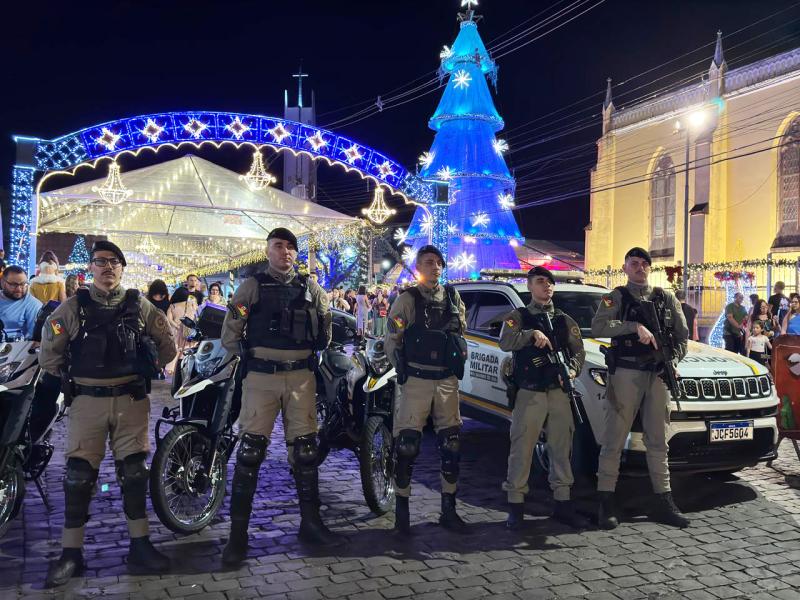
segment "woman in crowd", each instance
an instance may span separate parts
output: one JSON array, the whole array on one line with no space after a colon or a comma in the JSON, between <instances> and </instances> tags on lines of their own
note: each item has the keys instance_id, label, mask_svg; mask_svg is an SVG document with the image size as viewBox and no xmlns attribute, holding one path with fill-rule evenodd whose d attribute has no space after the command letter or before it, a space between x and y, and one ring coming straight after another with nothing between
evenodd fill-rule
<instances>
[{"instance_id":1,"label":"woman in crowd","mask_svg":"<svg viewBox=\"0 0 800 600\"><path fill-rule=\"evenodd\" d=\"M212 282L208 288L208 296L199 307L197 312L198 316L209 303L225 309L226 303L223 295L222 284L218 282Z\"/></svg>"},{"instance_id":2,"label":"woman in crowd","mask_svg":"<svg viewBox=\"0 0 800 600\"><path fill-rule=\"evenodd\" d=\"M170 299L170 305L167 311L167 318L173 330L173 335L178 353L171 363L166 366L165 371L171 376L174 372L177 360L181 353L189 345L187 338L192 331L181 323L181 318L186 317L192 319L196 319L198 308L196 298L186 287L179 287L175 291Z\"/></svg>"},{"instance_id":3,"label":"woman in crowd","mask_svg":"<svg viewBox=\"0 0 800 600\"><path fill-rule=\"evenodd\" d=\"M753 335L753 328L757 323L761 325L762 332L767 338L772 338L774 334L773 329L773 320L770 311L770 305L764 300L759 299L754 303L752 312L750 316L750 334Z\"/></svg>"},{"instance_id":4,"label":"woman in crowd","mask_svg":"<svg viewBox=\"0 0 800 600\"><path fill-rule=\"evenodd\" d=\"M784 318L781 329L783 334L800 335L800 295L796 294L791 294L789 311Z\"/></svg>"},{"instance_id":5,"label":"woman in crowd","mask_svg":"<svg viewBox=\"0 0 800 600\"><path fill-rule=\"evenodd\" d=\"M39 273L31 281L29 289L30 294L44 304L54 300L60 302L65 302L67 298L64 279L58 274L59 270L59 266L58 259L54 253L49 250L43 253L39 263Z\"/></svg>"},{"instance_id":6,"label":"woman in crowd","mask_svg":"<svg viewBox=\"0 0 800 600\"><path fill-rule=\"evenodd\" d=\"M348 289L345 293L344 298L347 303L349 307L348 312L355 316L357 308L356 295L354 290Z\"/></svg>"},{"instance_id":7,"label":"woman in crowd","mask_svg":"<svg viewBox=\"0 0 800 600\"><path fill-rule=\"evenodd\" d=\"M166 314L170 306L169 293L166 283L162 280L156 278L149 286L146 297L152 304Z\"/></svg>"},{"instance_id":8,"label":"woman in crowd","mask_svg":"<svg viewBox=\"0 0 800 600\"><path fill-rule=\"evenodd\" d=\"M332 308L349 312L350 308L349 304L343 297L343 290L336 288L332 290L331 301L331 308Z\"/></svg>"},{"instance_id":9,"label":"woman in crowd","mask_svg":"<svg viewBox=\"0 0 800 600\"><path fill-rule=\"evenodd\" d=\"M383 337L386 333L386 327L389 308L389 301L383 296L383 291L378 287L375 299L372 303L373 321L373 334L377 337Z\"/></svg>"},{"instance_id":10,"label":"woman in crowd","mask_svg":"<svg viewBox=\"0 0 800 600\"><path fill-rule=\"evenodd\" d=\"M355 313L357 324L356 323L357 335L363 337L366 330L369 310L370 310L370 306L365 285L360 285L356 297L356 311Z\"/></svg>"},{"instance_id":11,"label":"woman in crowd","mask_svg":"<svg viewBox=\"0 0 800 600\"><path fill-rule=\"evenodd\" d=\"M71 274L66 277L65 282L65 292L67 299L75 295L80 284L78 276L74 274Z\"/></svg>"}]
</instances>

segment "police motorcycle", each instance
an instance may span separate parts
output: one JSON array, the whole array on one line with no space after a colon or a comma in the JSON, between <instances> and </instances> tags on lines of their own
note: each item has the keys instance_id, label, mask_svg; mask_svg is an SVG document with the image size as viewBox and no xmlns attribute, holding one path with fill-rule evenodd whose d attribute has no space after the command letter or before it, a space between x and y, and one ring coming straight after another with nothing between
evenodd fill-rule
<instances>
[{"instance_id":1,"label":"police motorcycle","mask_svg":"<svg viewBox=\"0 0 800 600\"><path fill-rule=\"evenodd\" d=\"M221 342L221 328L227 309L207 304L196 322L184 316L182 323L193 331L189 339L197 344L184 350L174 376L173 397L179 402L174 408L165 407L155 426L156 449L150 471L150 490L153 507L160 521L173 532L187 534L199 532L213 520L223 503L227 479L227 464L237 441L233 428L241 408L241 382L238 376L239 358L223 349ZM162 437L161 428L166 425L172 428Z\"/></svg>"},{"instance_id":2,"label":"police motorcycle","mask_svg":"<svg viewBox=\"0 0 800 600\"><path fill-rule=\"evenodd\" d=\"M321 353L317 377L317 410L319 425L320 463L331 449L348 449L354 452L359 462L362 490L368 506L375 514L384 515L394 504L392 445L392 421L395 387L395 372L384 351L382 339L368 339L356 345L354 316L333 309L333 337L329 348Z\"/></svg>"},{"instance_id":3,"label":"police motorcycle","mask_svg":"<svg viewBox=\"0 0 800 600\"><path fill-rule=\"evenodd\" d=\"M49 441L54 425L63 418L65 410L63 395L59 395L51 415L41 415L46 423L39 422L40 433L33 433L31 425L35 388L40 372L38 360L38 343L41 339L41 331L46 319L60 303L51 301L41 309L37 316L35 332L32 340L18 339L9 336L5 330L4 324L0 320L0 536L4 534L12 520L21 508L25 492L25 480L34 482L45 504L49 508L48 500L41 484L41 478L52 456L54 448Z\"/></svg>"}]
</instances>

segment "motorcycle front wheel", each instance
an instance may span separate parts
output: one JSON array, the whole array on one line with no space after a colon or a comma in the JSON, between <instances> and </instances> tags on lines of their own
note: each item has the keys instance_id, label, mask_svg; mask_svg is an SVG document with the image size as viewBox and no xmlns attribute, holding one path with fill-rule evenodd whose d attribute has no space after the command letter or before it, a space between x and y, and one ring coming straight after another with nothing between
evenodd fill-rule
<instances>
[{"instance_id":1,"label":"motorcycle front wheel","mask_svg":"<svg viewBox=\"0 0 800 600\"><path fill-rule=\"evenodd\" d=\"M14 456L9 461L0 477L0 538L4 535L8 528L11 521L18 513L21 508L25 492L25 483L23 469L18 457Z\"/></svg>"},{"instance_id":2,"label":"motorcycle front wheel","mask_svg":"<svg viewBox=\"0 0 800 600\"><path fill-rule=\"evenodd\" d=\"M174 532L189 534L201 531L214 519L224 500L226 483L226 453L222 447L218 453L208 481L197 475L203 464L203 459L211 441L194 426L185 423L174 427L162 440L153 458L150 474L151 497L154 510L162 523Z\"/></svg>"},{"instance_id":3,"label":"motorcycle front wheel","mask_svg":"<svg viewBox=\"0 0 800 600\"><path fill-rule=\"evenodd\" d=\"M358 453L363 493L368 506L376 515L383 515L393 507L395 494L393 476L392 441L392 435L385 423L383 417L373 416L366 421Z\"/></svg>"}]
</instances>

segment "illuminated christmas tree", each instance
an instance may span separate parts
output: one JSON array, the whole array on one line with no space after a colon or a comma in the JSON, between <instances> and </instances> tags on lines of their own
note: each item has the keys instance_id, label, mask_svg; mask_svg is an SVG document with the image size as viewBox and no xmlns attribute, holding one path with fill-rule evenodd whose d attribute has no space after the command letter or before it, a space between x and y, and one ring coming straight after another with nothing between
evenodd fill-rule
<instances>
[{"instance_id":1,"label":"illuminated christmas tree","mask_svg":"<svg viewBox=\"0 0 800 600\"><path fill-rule=\"evenodd\" d=\"M460 31L452 47L445 46L441 53L440 75L449 79L438 107L429 121L429 127L436 132L431 150L420 157L420 177L427 180L446 181L454 194L448 217L448 278L477 278L482 269L519 269L519 263L513 247L523 240L513 214L515 183L502 156L508 149L507 143L495 136L505 125L494 105L486 78L496 84L497 68L486 49L478 32L477 23L480 19L471 8L477 1L461 1L468 11L460 15ZM429 242L429 231L435 224L426 210L419 208L407 233L407 242L416 250Z\"/></svg>"},{"instance_id":2,"label":"illuminated christmas tree","mask_svg":"<svg viewBox=\"0 0 800 600\"><path fill-rule=\"evenodd\" d=\"M77 236L74 246L67 260L66 271L64 272L68 275L73 274L77 275L79 274L87 274L87 267L89 260L89 254L86 245L86 241L84 236Z\"/></svg>"}]
</instances>

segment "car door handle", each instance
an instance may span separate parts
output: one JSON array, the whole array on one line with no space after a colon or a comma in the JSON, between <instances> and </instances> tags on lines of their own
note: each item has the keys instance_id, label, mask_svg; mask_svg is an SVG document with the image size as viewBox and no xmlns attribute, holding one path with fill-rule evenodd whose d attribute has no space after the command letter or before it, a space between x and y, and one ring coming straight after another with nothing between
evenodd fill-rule
<instances>
[{"instance_id":1,"label":"car door handle","mask_svg":"<svg viewBox=\"0 0 800 600\"><path fill-rule=\"evenodd\" d=\"M478 347L479 345L477 342L467 341L467 345L470 347Z\"/></svg>"}]
</instances>

